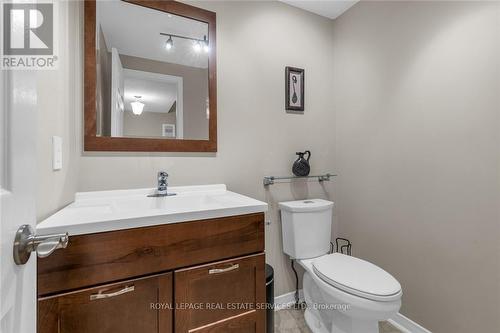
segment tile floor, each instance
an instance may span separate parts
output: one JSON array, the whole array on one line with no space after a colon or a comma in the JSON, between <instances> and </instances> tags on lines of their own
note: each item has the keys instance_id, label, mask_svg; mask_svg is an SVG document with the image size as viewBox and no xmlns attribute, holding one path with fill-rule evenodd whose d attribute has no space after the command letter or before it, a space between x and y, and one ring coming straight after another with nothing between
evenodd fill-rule
<instances>
[{"instance_id":1,"label":"tile floor","mask_svg":"<svg viewBox=\"0 0 500 333\"><path fill-rule=\"evenodd\" d=\"M275 333L311 333L304 319L302 310L288 309L283 310L275 311ZM379 333L401 333L400 331L387 322L380 322L379 325Z\"/></svg>"}]
</instances>

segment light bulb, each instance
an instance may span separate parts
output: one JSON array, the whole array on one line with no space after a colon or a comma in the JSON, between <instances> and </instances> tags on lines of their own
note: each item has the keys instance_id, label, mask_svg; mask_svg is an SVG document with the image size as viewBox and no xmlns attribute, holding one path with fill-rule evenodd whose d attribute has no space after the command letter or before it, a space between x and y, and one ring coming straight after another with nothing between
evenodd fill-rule
<instances>
[{"instance_id":1,"label":"light bulb","mask_svg":"<svg viewBox=\"0 0 500 333\"><path fill-rule=\"evenodd\" d=\"M169 39L167 41L165 46L167 50L169 50L173 48L173 41L171 36L169 36Z\"/></svg>"},{"instance_id":2,"label":"light bulb","mask_svg":"<svg viewBox=\"0 0 500 333\"><path fill-rule=\"evenodd\" d=\"M204 36L203 47L204 52L207 53L210 51L209 44L206 36Z\"/></svg>"},{"instance_id":3,"label":"light bulb","mask_svg":"<svg viewBox=\"0 0 500 333\"><path fill-rule=\"evenodd\" d=\"M200 52L202 48L200 42L198 41L193 44L193 48L195 52Z\"/></svg>"}]
</instances>

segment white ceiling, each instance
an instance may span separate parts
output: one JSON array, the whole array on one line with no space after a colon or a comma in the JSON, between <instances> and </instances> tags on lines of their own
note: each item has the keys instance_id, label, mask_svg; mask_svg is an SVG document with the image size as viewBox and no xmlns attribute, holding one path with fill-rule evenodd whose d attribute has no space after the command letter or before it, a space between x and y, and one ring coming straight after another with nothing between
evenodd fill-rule
<instances>
[{"instance_id":1,"label":"white ceiling","mask_svg":"<svg viewBox=\"0 0 500 333\"><path fill-rule=\"evenodd\" d=\"M102 28L109 53L114 46L120 54L122 54L160 61L201 68L208 68L208 55L202 51L198 53L193 50L193 41L173 38L174 46L171 50L166 50L165 45L168 37L160 35L160 32L173 34L201 39L208 34L208 25L205 23L170 14L121 1L113 0L111 1L96 1L96 21Z\"/></svg>"},{"instance_id":2,"label":"white ceiling","mask_svg":"<svg viewBox=\"0 0 500 333\"><path fill-rule=\"evenodd\" d=\"M176 77L172 76L137 71L125 69L124 72L124 97L125 111L133 112L130 103L136 100L135 96L141 96L140 101L144 103L144 112L167 113L171 108L173 104L177 99L177 86Z\"/></svg>"},{"instance_id":3,"label":"white ceiling","mask_svg":"<svg viewBox=\"0 0 500 333\"><path fill-rule=\"evenodd\" d=\"M332 19L336 18L342 14L360 0L279 0L288 4L319 15Z\"/></svg>"}]
</instances>

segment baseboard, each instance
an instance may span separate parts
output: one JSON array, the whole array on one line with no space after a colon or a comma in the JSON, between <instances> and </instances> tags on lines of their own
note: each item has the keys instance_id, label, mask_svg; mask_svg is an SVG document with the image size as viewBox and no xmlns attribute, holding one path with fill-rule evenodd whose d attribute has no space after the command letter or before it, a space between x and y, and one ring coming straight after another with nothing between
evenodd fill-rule
<instances>
[{"instance_id":1,"label":"baseboard","mask_svg":"<svg viewBox=\"0 0 500 333\"><path fill-rule=\"evenodd\" d=\"M291 308L294 305L295 301L295 292L290 292L285 294L277 296L274 298L275 310L276 311L287 308ZM303 296L303 292L301 288L299 291L299 300L302 301L304 300Z\"/></svg>"},{"instance_id":2,"label":"baseboard","mask_svg":"<svg viewBox=\"0 0 500 333\"><path fill-rule=\"evenodd\" d=\"M399 313L396 316L388 320L389 323L398 329L403 333L433 333L420 325L416 323L410 319Z\"/></svg>"},{"instance_id":3,"label":"baseboard","mask_svg":"<svg viewBox=\"0 0 500 333\"><path fill-rule=\"evenodd\" d=\"M399 313L395 316L387 321L403 333L433 333L403 315ZM290 292L282 295L276 296L274 300L275 304L275 311L287 308L293 307L295 300L295 292ZM299 292L299 300L302 301L304 300L302 288Z\"/></svg>"}]
</instances>

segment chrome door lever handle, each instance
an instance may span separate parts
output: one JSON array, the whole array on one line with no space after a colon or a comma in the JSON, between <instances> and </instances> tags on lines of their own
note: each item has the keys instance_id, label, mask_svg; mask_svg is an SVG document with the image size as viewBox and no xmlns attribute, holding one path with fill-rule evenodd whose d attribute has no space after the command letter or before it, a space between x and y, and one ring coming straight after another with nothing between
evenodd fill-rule
<instances>
[{"instance_id":1,"label":"chrome door lever handle","mask_svg":"<svg viewBox=\"0 0 500 333\"><path fill-rule=\"evenodd\" d=\"M48 256L58 249L67 247L69 241L69 237L68 233L36 236L33 229L30 225L22 225L18 230L14 241L13 254L14 260L17 265L23 265L30 259L31 252L36 251L39 258L44 258Z\"/></svg>"},{"instance_id":2,"label":"chrome door lever handle","mask_svg":"<svg viewBox=\"0 0 500 333\"><path fill-rule=\"evenodd\" d=\"M43 236L35 236L33 240L36 248L37 255L39 258L43 258L47 257L51 254L57 249L66 248L69 240L69 237L67 233L62 234Z\"/></svg>"}]
</instances>

